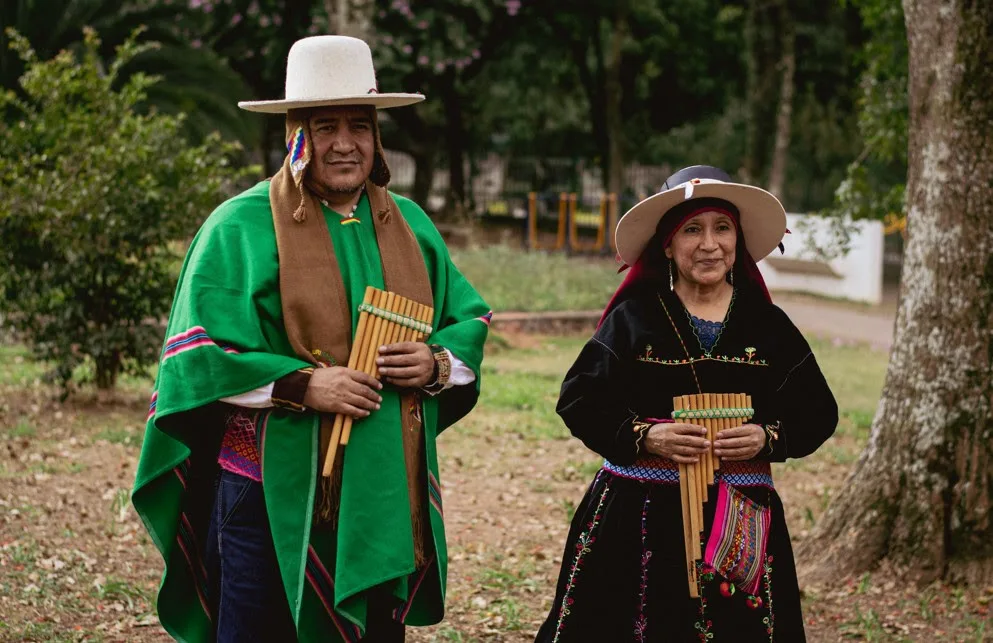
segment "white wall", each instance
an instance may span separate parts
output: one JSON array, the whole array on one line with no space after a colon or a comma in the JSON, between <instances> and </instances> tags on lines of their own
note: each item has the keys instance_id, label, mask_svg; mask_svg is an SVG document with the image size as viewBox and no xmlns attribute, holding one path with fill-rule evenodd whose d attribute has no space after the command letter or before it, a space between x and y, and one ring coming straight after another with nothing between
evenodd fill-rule
<instances>
[{"instance_id":1,"label":"white wall","mask_svg":"<svg viewBox=\"0 0 993 643\"><path fill-rule=\"evenodd\" d=\"M832 233L830 221L820 217L794 214L787 214L787 226L792 233L784 237L785 255L776 248L769 257L758 264L770 290L784 290L804 292L876 304L882 301L883 227L881 221L862 221L851 223L851 240L848 254L823 262L810 247L810 239L817 247L831 246Z\"/></svg>"}]
</instances>

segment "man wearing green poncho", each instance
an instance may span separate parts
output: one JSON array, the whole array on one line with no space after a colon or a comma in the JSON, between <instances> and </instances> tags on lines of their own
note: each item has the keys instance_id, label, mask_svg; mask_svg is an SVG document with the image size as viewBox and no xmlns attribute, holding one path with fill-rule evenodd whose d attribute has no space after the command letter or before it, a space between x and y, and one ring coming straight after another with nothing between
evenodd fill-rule
<instances>
[{"instance_id":1,"label":"man wearing green poncho","mask_svg":"<svg viewBox=\"0 0 993 643\"><path fill-rule=\"evenodd\" d=\"M470 411L478 397L483 346L490 318L489 308L452 263L438 231L417 204L386 191L390 175L380 140L376 109L416 103L423 95L378 93L369 46L351 37L323 36L299 40L289 52L285 100L239 103L246 110L286 114L287 157L276 175L217 207L195 237L185 260L169 320L132 499L166 565L157 603L160 622L180 641L403 641L405 625L433 625L443 618L447 559L436 447L436 435ZM382 381L346 367L364 290L369 286L393 292L434 309L427 342L400 342L381 347L377 361ZM337 450L331 478L321 475L336 413L356 420L348 445Z\"/></svg>"}]
</instances>

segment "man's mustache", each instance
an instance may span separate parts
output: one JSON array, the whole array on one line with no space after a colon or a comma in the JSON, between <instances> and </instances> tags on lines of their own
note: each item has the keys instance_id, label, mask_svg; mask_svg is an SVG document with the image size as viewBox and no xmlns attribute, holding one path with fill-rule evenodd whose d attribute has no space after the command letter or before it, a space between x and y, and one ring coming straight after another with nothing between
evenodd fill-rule
<instances>
[{"instance_id":1,"label":"man's mustache","mask_svg":"<svg viewBox=\"0 0 993 643\"><path fill-rule=\"evenodd\" d=\"M361 163L362 159L362 155L356 155L340 156L332 154L327 154L323 159L324 162L329 164L337 162L344 162Z\"/></svg>"}]
</instances>

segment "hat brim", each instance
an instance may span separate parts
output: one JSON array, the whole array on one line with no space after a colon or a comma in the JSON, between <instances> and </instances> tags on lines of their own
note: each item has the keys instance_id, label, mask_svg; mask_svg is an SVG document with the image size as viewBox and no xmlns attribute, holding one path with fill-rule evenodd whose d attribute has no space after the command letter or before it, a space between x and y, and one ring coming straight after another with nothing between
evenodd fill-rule
<instances>
[{"instance_id":1,"label":"hat brim","mask_svg":"<svg viewBox=\"0 0 993 643\"><path fill-rule=\"evenodd\" d=\"M691 199L704 198L718 198L728 201L738 208L740 215L740 224L747 251L756 263L764 258L778 246L786 231L786 212L779 200L772 194L760 188L743 184L719 182L702 182L694 185ZM647 198L634 206L620 219L614 232L618 255L625 264L632 265L638 260L653 236L661 218L675 206L685 201L686 183Z\"/></svg>"},{"instance_id":2,"label":"hat brim","mask_svg":"<svg viewBox=\"0 0 993 643\"><path fill-rule=\"evenodd\" d=\"M294 109L330 106L353 105L366 105L381 109L400 107L414 104L424 100L425 96L421 94L396 93L382 94L369 94L300 100L240 101L238 107L247 111L262 113L279 114Z\"/></svg>"}]
</instances>

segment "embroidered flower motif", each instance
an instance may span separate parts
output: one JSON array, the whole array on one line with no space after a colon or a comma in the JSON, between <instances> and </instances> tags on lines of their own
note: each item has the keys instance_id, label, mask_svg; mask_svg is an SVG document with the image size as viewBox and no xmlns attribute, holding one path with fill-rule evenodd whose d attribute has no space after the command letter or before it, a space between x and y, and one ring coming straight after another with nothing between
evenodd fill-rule
<instances>
[{"instance_id":1,"label":"embroidered flower motif","mask_svg":"<svg viewBox=\"0 0 993 643\"><path fill-rule=\"evenodd\" d=\"M648 567L653 552L647 547L647 516L650 499L647 495L643 505L641 521L641 536L642 546L641 569L641 577L639 593L639 606L634 625L634 635L636 643L644 643L648 622L646 611L647 604Z\"/></svg>"},{"instance_id":2,"label":"embroidered flower motif","mask_svg":"<svg viewBox=\"0 0 993 643\"><path fill-rule=\"evenodd\" d=\"M767 617L763 618L763 622L766 626L766 630L769 636L770 643L774 640L774 620L773 601L771 587L771 580L773 556L769 555L766 559L764 566L764 586L766 598L766 606L769 612Z\"/></svg>"},{"instance_id":3,"label":"embroidered flower motif","mask_svg":"<svg viewBox=\"0 0 993 643\"><path fill-rule=\"evenodd\" d=\"M579 535L575 547L575 557L569 569L569 576L566 586L557 624L553 643L558 643L563 628L565 617L569 615L574 601L571 595L575 586L584 558L590 551L592 544L596 541L595 532L601 518L603 506L610 487L609 482L605 485L592 520L588 522L586 530Z\"/></svg>"},{"instance_id":4,"label":"embroidered flower motif","mask_svg":"<svg viewBox=\"0 0 993 643\"><path fill-rule=\"evenodd\" d=\"M745 352L747 356L747 361L750 362L754 356L757 350L753 347L746 347Z\"/></svg>"},{"instance_id":5,"label":"embroidered flower motif","mask_svg":"<svg viewBox=\"0 0 993 643\"><path fill-rule=\"evenodd\" d=\"M700 585L700 606L698 610L698 619L695 624L695 628L698 632L698 639L702 642L710 641L715 637L711 629L713 624L711 620L707 618L706 607L707 609L707 601L703 590L704 586L714 580L714 572L699 573ZM703 564L698 562L698 571L703 568Z\"/></svg>"},{"instance_id":6,"label":"embroidered flower motif","mask_svg":"<svg viewBox=\"0 0 993 643\"><path fill-rule=\"evenodd\" d=\"M768 366L767 360L761 359L754 359L754 352L746 357L731 357L724 355L712 355L706 354L700 357L696 357L672 359L665 359L653 357L649 354L645 353L639 355L636 359L641 362L657 364L665 366L677 366L697 363L707 361L716 361L726 363L736 363L757 366Z\"/></svg>"}]
</instances>

